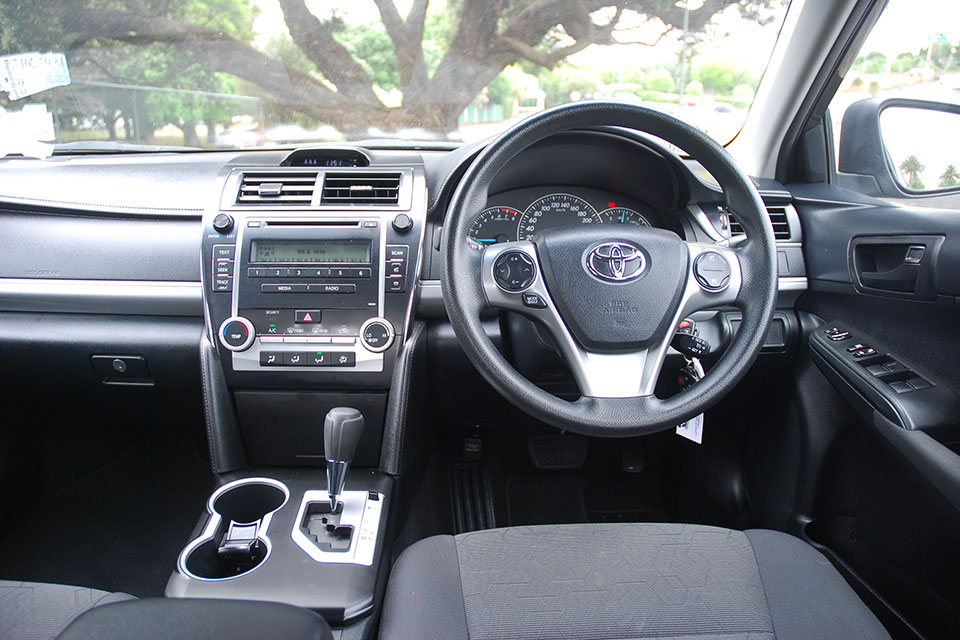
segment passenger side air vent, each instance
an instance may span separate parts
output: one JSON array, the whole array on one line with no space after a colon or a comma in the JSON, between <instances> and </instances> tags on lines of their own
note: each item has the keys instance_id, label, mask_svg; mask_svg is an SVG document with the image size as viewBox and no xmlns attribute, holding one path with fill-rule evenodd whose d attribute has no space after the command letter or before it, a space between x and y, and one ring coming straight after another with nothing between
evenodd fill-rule
<instances>
[{"instance_id":1,"label":"passenger side air vent","mask_svg":"<svg viewBox=\"0 0 960 640\"><path fill-rule=\"evenodd\" d=\"M321 198L321 204L341 205L358 204L397 204L399 200L400 183L402 174L398 172L366 172L362 173L358 172L343 173L337 172L327 172L324 179Z\"/></svg>"},{"instance_id":2,"label":"passenger side air vent","mask_svg":"<svg viewBox=\"0 0 960 640\"><path fill-rule=\"evenodd\" d=\"M313 197L317 176L317 172L301 172L297 173L243 173L237 200L237 204L259 204L309 206Z\"/></svg>"},{"instance_id":3,"label":"passenger side air vent","mask_svg":"<svg viewBox=\"0 0 960 640\"><path fill-rule=\"evenodd\" d=\"M773 228L776 240L789 240L791 237L791 232L787 214L786 207L782 206L768 206L767 209ZM741 225L732 214L729 217L731 235L743 235L744 231Z\"/></svg>"}]
</instances>

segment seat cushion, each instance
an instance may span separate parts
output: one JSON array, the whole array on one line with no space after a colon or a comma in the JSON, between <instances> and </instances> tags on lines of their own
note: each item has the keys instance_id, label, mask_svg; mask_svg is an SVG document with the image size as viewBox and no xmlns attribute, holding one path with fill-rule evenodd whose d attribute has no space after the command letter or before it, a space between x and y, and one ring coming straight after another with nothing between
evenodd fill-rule
<instances>
[{"instance_id":1,"label":"seat cushion","mask_svg":"<svg viewBox=\"0 0 960 640\"><path fill-rule=\"evenodd\" d=\"M768 530L736 531L700 525L664 524L586 524L505 528L429 538L410 546L399 558L390 577L381 628L381 639L442 638L467 640L548 638L621 639L721 637L727 640L756 639L889 638L885 630L823 555L796 537Z\"/></svg>"},{"instance_id":2,"label":"seat cushion","mask_svg":"<svg viewBox=\"0 0 960 640\"><path fill-rule=\"evenodd\" d=\"M84 612L99 605L133 599L129 594L113 593L88 588L54 584L11 581L0 581L0 640L52 640L77 617Z\"/></svg>"}]
</instances>

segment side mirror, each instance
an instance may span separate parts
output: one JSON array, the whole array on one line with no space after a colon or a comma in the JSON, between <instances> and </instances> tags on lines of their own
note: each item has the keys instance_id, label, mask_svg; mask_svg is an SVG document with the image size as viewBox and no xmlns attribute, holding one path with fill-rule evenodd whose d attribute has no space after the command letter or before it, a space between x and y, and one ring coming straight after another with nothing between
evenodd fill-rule
<instances>
[{"instance_id":1,"label":"side mirror","mask_svg":"<svg viewBox=\"0 0 960 640\"><path fill-rule=\"evenodd\" d=\"M841 185L869 195L901 198L910 196L929 195L960 191L960 105L912 99L889 99L872 98L855 102L847 108L842 120L838 164L838 180Z\"/></svg>"}]
</instances>

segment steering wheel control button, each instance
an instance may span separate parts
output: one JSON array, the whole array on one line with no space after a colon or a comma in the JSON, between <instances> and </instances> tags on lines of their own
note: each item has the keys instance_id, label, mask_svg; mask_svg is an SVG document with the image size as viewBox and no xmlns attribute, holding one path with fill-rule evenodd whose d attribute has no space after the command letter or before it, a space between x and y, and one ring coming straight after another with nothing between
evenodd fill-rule
<instances>
[{"instance_id":1,"label":"steering wheel control button","mask_svg":"<svg viewBox=\"0 0 960 640\"><path fill-rule=\"evenodd\" d=\"M390 347L393 341L394 333L392 326L387 320L380 318L372 318L361 324L359 335L363 346L369 351L376 353L384 351Z\"/></svg>"},{"instance_id":2,"label":"steering wheel control button","mask_svg":"<svg viewBox=\"0 0 960 640\"><path fill-rule=\"evenodd\" d=\"M297 324L316 323L321 323L321 310L296 310L294 322Z\"/></svg>"},{"instance_id":3,"label":"steering wheel control button","mask_svg":"<svg viewBox=\"0 0 960 640\"><path fill-rule=\"evenodd\" d=\"M221 344L230 351L242 351L250 347L254 340L255 336L255 329L252 323L246 318L236 316L226 319L221 325L218 333Z\"/></svg>"},{"instance_id":4,"label":"steering wheel control button","mask_svg":"<svg viewBox=\"0 0 960 640\"><path fill-rule=\"evenodd\" d=\"M515 251L508 251L497 257L494 266L494 279L501 288L509 292L519 292L529 287L533 282L536 276L536 268L533 261L525 252Z\"/></svg>"},{"instance_id":5,"label":"steering wheel control button","mask_svg":"<svg viewBox=\"0 0 960 640\"><path fill-rule=\"evenodd\" d=\"M730 265L722 255L714 251L707 251L699 255L694 262L694 274L701 287L707 290L716 292L725 289L729 284L731 273Z\"/></svg>"},{"instance_id":6,"label":"steering wheel control button","mask_svg":"<svg viewBox=\"0 0 960 640\"><path fill-rule=\"evenodd\" d=\"M547 307L546 303L540 295L532 293L524 293L522 297L522 302L525 307L535 309L543 309Z\"/></svg>"}]
</instances>

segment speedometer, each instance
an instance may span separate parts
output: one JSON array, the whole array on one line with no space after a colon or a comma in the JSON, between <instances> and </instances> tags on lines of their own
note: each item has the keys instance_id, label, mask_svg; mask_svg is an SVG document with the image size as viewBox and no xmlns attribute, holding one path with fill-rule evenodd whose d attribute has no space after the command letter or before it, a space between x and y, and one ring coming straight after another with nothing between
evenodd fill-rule
<instances>
[{"instance_id":1,"label":"speedometer","mask_svg":"<svg viewBox=\"0 0 960 640\"><path fill-rule=\"evenodd\" d=\"M512 241L516 239L515 235L520 214L519 210L509 207L488 207L475 218L468 231L468 236L477 242L484 244L492 244Z\"/></svg>"},{"instance_id":2,"label":"speedometer","mask_svg":"<svg viewBox=\"0 0 960 640\"><path fill-rule=\"evenodd\" d=\"M558 193L545 196L532 203L523 214L517 229L517 236L519 240L529 240L535 233L554 228L560 228L580 224L594 224L600 221L595 208L582 198L567 194Z\"/></svg>"},{"instance_id":3,"label":"speedometer","mask_svg":"<svg viewBox=\"0 0 960 640\"><path fill-rule=\"evenodd\" d=\"M602 211L598 215L601 222L612 224L631 224L645 226L651 226L648 220L641 214L635 210L623 207L612 207Z\"/></svg>"}]
</instances>

